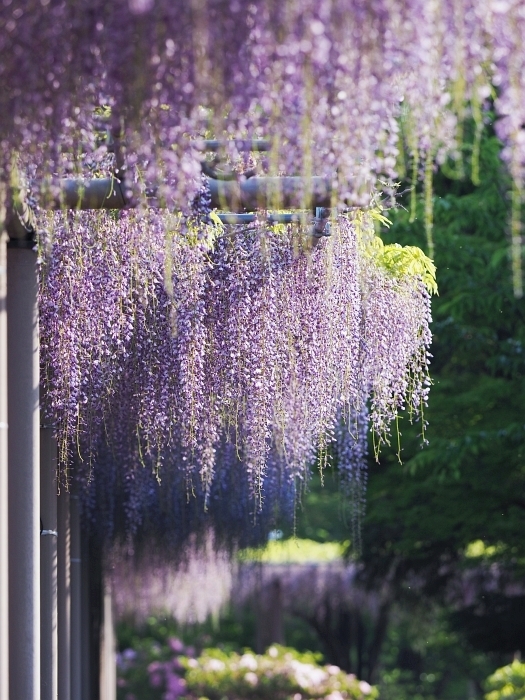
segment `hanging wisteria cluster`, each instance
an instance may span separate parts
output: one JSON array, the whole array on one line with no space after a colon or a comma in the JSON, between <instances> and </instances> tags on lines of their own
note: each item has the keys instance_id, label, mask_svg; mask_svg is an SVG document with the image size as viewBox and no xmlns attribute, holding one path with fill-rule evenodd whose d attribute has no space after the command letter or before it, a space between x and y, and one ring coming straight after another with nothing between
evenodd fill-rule
<instances>
[{"instance_id":1,"label":"hanging wisteria cluster","mask_svg":"<svg viewBox=\"0 0 525 700\"><path fill-rule=\"evenodd\" d=\"M6 0L0 10L0 77L3 87L0 97L0 133L4 163L17 150L30 154L49 174L73 168L74 157L85 145L95 145L94 126L100 124L102 106L110 109L114 120L124 120L131 164L141 162L146 179L161 179L165 171L179 173L173 188L186 202L187 174L198 172L198 153L188 141L207 133L275 137L274 170L336 175L339 196L366 196L377 175L398 175L403 143L414 160L415 174L423 173L427 153L441 157L456 150L465 117L472 117L480 127L484 107L494 98L497 132L506 145L505 156L519 185L523 183L525 148L522 126L525 122L525 3L521 0L405 0L289 0L195 0L189 3L178 0L81 0L71 3L48 0L28 0L22 4Z\"/></svg>"},{"instance_id":2,"label":"hanging wisteria cluster","mask_svg":"<svg viewBox=\"0 0 525 700\"><path fill-rule=\"evenodd\" d=\"M345 416L341 414L336 424L336 437L335 452L337 456L337 464L343 490L350 508L351 538L352 545L355 551L359 552L361 548L361 524L365 509L365 499L368 470L368 438L369 420L368 407L365 400L359 409L354 406L350 406L349 414Z\"/></svg>"},{"instance_id":3,"label":"hanging wisteria cluster","mask_svg":"<svg viewBox=\"0 0 525 700\"><path fill-rule=\"evenodd\" d=\"M73 3L48 0L5 1L0 8L0 180L8 183L16 153L30 164L43 190L54 192L50 177L85 173L83 154L106 148L100 132L107 128L124 132L123 164L127 165L125 191L134 198L154 186L161 198L181 205L192 195L200 168L202 137L227 138L232 156L236 150L234 138L271 137L273 147L266 165L269 174L315 174L332 180L334 203L365 204L378 179L405 177L426 182L425 213L428 251L432 258L432 171L449 156L458 176L465 172L461 147L465 130L473 123L472 180L479 181L479 143L484 121L495 113L495 131L504 144L503 155L513 177L511 234L514 291L518 297L523 294L521 224L525 164L525 0L287 0L119 0L77 0Z\"/></svg>"},{"instance_id":4,"label":"hanging wisteria cluster","mask_svg":"<svg viewBox=\"0 0 525 700\"><path fill-rule=\"evenodd\" d=\"M68 483L71 472L82 485L86 508L100 534L163 532L185 537L209 512L219 538L233 530L244 532L247 524L275 517L277 507L292 512L298 487L319 455L322 462L335 438L335 427L342 421L351 440L366 440L367 422L360 419L358 438L352 416L365 410L369 396L371 424L378 444L388 438L391 420L405 407L419 417L428 393L429 294L419 274L392 274L375 251L372 215L339 216L331 236L312 248L309 228L296 225L269 227L265 220L248 226L220 227L201 217L149 210L118 214L70 212L48 216L38 242L41 255L41 352L47 408L58 432L62 478ZM355 468L347 437L342 470L361 483L363 451L359 451ZM207 209L205 200L194 208Z\"/></svg>"}]
</instances>

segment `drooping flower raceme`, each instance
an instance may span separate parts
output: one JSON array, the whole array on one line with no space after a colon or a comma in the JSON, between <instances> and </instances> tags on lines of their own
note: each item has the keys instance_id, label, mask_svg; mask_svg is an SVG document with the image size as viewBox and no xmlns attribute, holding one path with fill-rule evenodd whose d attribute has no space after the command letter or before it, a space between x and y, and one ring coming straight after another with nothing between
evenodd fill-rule
<instances>
[{"instance_id":1,"label":"drooping flower raceme","mask_svg":"<svg viewBox=\"0 0 525 700\"><path fill-rule=\"evenodd\" d=\"M16 151L27 153L46 175L73 171L78 150L92 151L98 146L94 128L111 112L113 123L125 125L130 167L140 162L145 181L165 183L167 172L178 173L168 188L181 205L196 182L187 176L199 173L198 143L187 140L207 133L275 137L275 171L312 173L337 177L338 196L366 197L378 175L392 177L400 172L399 156L404 142L414 160L416 177L422 176L427 153L442 159L446 153L456 154L464 120L472 117L478 126L496 84L497 131L507 147L505 154L518 184L523 181L525 154L521 125L525 122L523 0L459 0L452 2L379 0L373 4L359 0L291 0L284 5L278 0L200 0L190 5L180 0L95 0L78 0L73 4L26 0L23 6L5 2L0 11L0 24L4 29L0 46L0 72L3 88L0 98L0 129L4 165Z\"/></svg>"},{"instance_id":2,"label":"drooping flower raceme","mask_svg":"<svg viewBox=\"0 0 525 700\"><path fill-rule=\"evenodd\" d=\"M61 213L47 217L40 239L42 359L47 409L57 428L63 477L68 480L70 468L83 487L86 510L102 536L151 530L183 537L210 512L218 538L266 514L293 509L296 488L307 476L317 453L322 455L336 438L335 428L344 419L350 432L354 415L362 415L369 397L372 427L380 443L388 437L390 423L405 406L417 417L427 400L429 297L419 276L396 276L370 253L370 231L353 217L340 216L331 237L312 249L308 230L297 225L269 227L265 220L248 226L221 228L199 217L149 210L114 215L101 213ZM341 470L362 482L363 451L342 447ZM366 435L367 421L359 419L359 441Z\"/></svg>"},{"instance_id":3,"label":"drooping flower raceme","mask_svg":"<svg viewBox=\"0 0 525 700\"><path fill-rule=\"evenodd\" d=\"M387 180L411 177L414 193L417 182L425 182L425 220L429 253L432 257L432 175L435 164L447 163L456 176L465 175L464 133L474 134L470 162L473 182L479 182L479 146L484 123L490 120L504 147L501 154L513 178L511 227L513 280L516 296L523 296L521 214L525 176L525 0L375 0L229 0L112 0L77 0L73 3L25 0L24 5L7 1L0 6L0 82L0 181L6 186L11 180L13 162L29 166L35 181L35 193L46 199L61 192L55 178L96 173L95 162L110 164L101 157L107 148L122 151L118 172L129 202L142 198L154 187L161 202L182 206L196 193L205 136L227 141L222 157L238 157L235 139L268 137L273 142L266 173L324 176L331 184L336 205L366 205L372 190ZM120 150L104 137L105 130L124 136Z\"/></svg>"}]
</instances>

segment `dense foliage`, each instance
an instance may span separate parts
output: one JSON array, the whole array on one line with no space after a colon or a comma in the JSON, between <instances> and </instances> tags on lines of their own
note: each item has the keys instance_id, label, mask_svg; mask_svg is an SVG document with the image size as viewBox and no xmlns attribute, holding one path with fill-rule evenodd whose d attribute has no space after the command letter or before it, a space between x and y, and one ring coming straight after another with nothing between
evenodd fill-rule
<instances>
[{"instance_id":1,"label":"dense foliage","mask_svg":"<svg viewBox=\"0 0 525 700\"><path fill-rule=\"evenodd\" d=\"M490 548L490 561L517 562L523 555L522 527L523 445L524 436L521 418L524 386L522 302L513 299L505 234L505 219L508 207L505 197L505 176L498 163L499 142L488 138L482 148L482 180L479 187L440 176L437 182L438 195L434 203L441 241L436 250L436 261L440 268L440 294L434 306L433 390L428 412L432 427L428 449L419 450L410 427L402 422L404 465L396 466L396 456L383 454L383 463L390 468L374 468L374 489L369 505L367 564L379 573L379 563L384 573L395 561L402 569L419 571L428 566L428 586L435 589L447 576L446 560L452 564L473 540L481 540ZM401 211L390 231L397 241L417 236L415 225L409 224L407 215ZM399 489L395 487L402 473L412 475ZM397 515L401 507L404 514L402 523Z\"/></svg>"},{"instance_id":2,"label":"dense foliage","mask_svg":"<svg viewBox=\"0 0 525 700\"><path fill-rule=\"evenodd\" d=\"M485 696L486 700L523 700L525 697L525 665L514 659L513 663L497 670L487 679L487 687L489 692Z\"/></svg>"},{"instance_id":3,"label":"dense foliage","mask_svg":"<svg viewBox=\"0 0 525 700\"><path fill-rule=\"evenodd\" d=\"M392 607L400 603L410 609L419 600L424 607L432 601L444 604L443 636L461 646L466 659L462 673L479 685L488 671L467 660L484 651L489 669L505 663L514 652L525 649L525 598L522 584L525 556L523 537L525 505L522 498L525 476L523 461L525 438L522 416L525 396L523 352L524 334L523 303L513 298L505 225L510 203L505 194L509 182L499 162L500 143L494 137L484 137L481 150L481 185L452 179L448 167L437 174L435 199L436 263L440 271L440 294L433 305L433 384L428 412L430 428L428 448L420 450L411 428L401 420L403 466L398 464L395 452L383 453L380 466L371 465L363 550L364 577L369 585L380 589L388 579ZM417 653L411 648L412 661L404 668L416 679L423 672L436 674L435 697L457 697L448 693L447 668L439 672L425 661L426 646L421 639ZM407 211L400 210L389 233L397 242L418 242L417 222L411 225ZM424 215L422 202L417 214ZM425 640L426 626L420 630Z\"/></svg>"}]
</instances>

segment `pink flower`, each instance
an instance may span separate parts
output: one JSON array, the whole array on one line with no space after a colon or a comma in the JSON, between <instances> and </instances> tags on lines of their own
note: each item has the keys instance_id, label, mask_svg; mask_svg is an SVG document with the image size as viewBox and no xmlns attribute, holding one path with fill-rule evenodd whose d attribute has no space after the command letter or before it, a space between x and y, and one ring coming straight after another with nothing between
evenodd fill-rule
<instances>
[{"instance_id":1,"label":"pink flower","mask_svg":"<svg viewBox=\"0 0 525 700\"><path fill-rule=\"evenodd\" d=\"M171 650L176 653L180 654L184 652L184 645L180 639L173 637L169 639L168 644Z\"/></svg>"}]
</instances>

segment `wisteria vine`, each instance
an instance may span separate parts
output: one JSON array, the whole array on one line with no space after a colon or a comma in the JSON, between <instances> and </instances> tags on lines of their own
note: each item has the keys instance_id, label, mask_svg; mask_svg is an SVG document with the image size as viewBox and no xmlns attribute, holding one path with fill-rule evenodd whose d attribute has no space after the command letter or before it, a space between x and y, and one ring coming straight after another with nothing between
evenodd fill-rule
<instances>
[{"instance_id":1,"label":"wisteria vine","mask_svg":"<svg viewBox=\"0 0 525 700\"><path fill-rule=\"evenodd\" d=\"M419 274L393 274L375 254L373 218L370 214L341 215L334 224L332 237L312 248L309 229L296 225L269 227L264 220L248 226L221 227L210 220L205 192L187 216L161 210L127 211L118 214L74 212L43 216L39 243L41 266L40 301L42 368L47 410L56 426L63 482L69 483L71 476L81 485L87 511L102 536L155 532L174 533L183 538L210 511L218 537L275 514L277 506L289 513L316 457L334 443L337 424L369 405L371 425L379 444L388 439L391 422L405 406L418 418L428 394L429 294Z\"/></svg>"},{"instance_id":2,"label":"wisteria vine","mask_svg":"<svg viewBox=\"0 0 525 700\"><path fill-rule=\"evenodd\" d=\"M124 118L134 157L148 157L151 171L181 171L176 187L183 191L196 154L188 144L188 135L201 136L208 130L236 135L263 133L288 144L277 151L285 172L292 172L308 162L320 175L339 169L342 190L359 188L371 175L399 173L400 142L407 138L410 153L423 165L426 151L453 152L461 138L461 125L467 116L479 123L486 100L492 96L500 118L496 130L508 148L506 155L516 178L522 182L525 153L520 127L524 122L524 0L445 0L412 0L400 3L395 0L297 0L284 4L276 0L199 0L190 4L175 0L79 0L73 4L27 0L23 6L5 1L0 12L0 71L4 88L0 100L0 131L7 156L23 147L44 157L48 172L69 167L80 145L94 141L93 126L100 121L100 107L110 107L117 118Z\"/></svg>"},{"instance_id":3,"label":"wisteria vine","mask_svg":"<svg viewBox=\"0 0 525 700\"><path fill-rule=\"evenodd\" d=\"M0 177L7 182L15 154L22 153L47 189L50 176L83 174L80 155L101 149L100 128L124 128L128 183L158 185L160 195L183 206L193 189L200 169L202 137L228 138L235 153L234 137L272 137L273 146L268 165L269 174L313 173L331 178L337 203L364 204L378 179L405 177L426 182L426 220L429 248L432 257L432 205L431 186L433 166L451 157L450 169L459 175L465 171L461 147L465 130L473 124L472 178L479 180L479 141L486 116L495 113L495 131L504 144L503 156L514 179L512 237L515 292L522 295L520 214L525 173L525 0L375 0L196 0L191 3L173 0L77 0L73 3L50 0L27 0L22 4L6 0L0 8Z\"/></svg>"}]
</instances>

